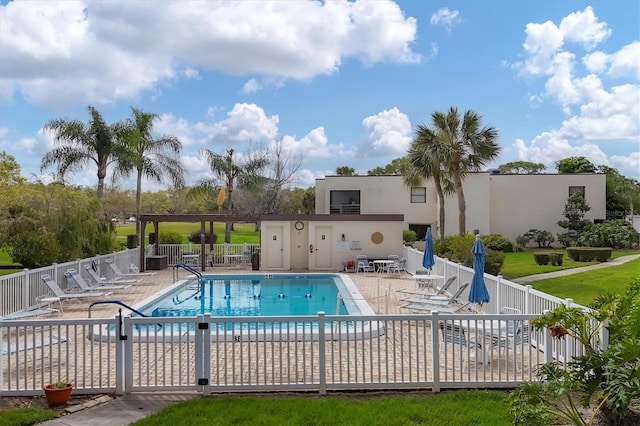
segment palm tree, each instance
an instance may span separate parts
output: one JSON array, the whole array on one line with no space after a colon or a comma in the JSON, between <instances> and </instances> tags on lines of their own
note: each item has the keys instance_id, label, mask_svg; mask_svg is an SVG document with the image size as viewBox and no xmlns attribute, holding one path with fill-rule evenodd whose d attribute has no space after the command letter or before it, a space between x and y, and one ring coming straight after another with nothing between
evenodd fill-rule
<instances>
[{"instance_id":1,"label":"palm tree","mask_svg":"<svg viewBox=\"0 0 640 426\"><path fill-rule=\"evenodd\" d=\"M232 148L226 150L226 155L224 156L217 154L206 148L201 148L200 153L208 162L212 171L218 178L223 180L227 195L225 203L227 212L230 213L233 209L233 192L239 178L246 184L256 181L259 171L268 165L269 161L267 157L263 156L259 156L252 158L241 164L235 164L234 157L235 150ZM199 182L195 190L201 192L206 192L208 188L216 187L216 180L206 179ZM225 242L230 243L231 223L227 221L225 229Z\"/></svg>"},{"instance_id":2,"label":"palm tree","mask_svg":"<svg viewBox=\"0 0 640 426\"><path fill-rule=\"evenodd\" d=\"M57 173L62 182L67 173L82 169L82 167L92 162L96 165L98 181L97 194L100 204L98 211L98 216L104 219L104 210L102 204L104 192L104 180L106 176L108 167L112 164L120 164L126 157L126 148L121 144L116 136L122 129L122 123L107 125L100 113L92 106L87 107L91 119L85 124L78 120L54 119L45 124L44 128L53 132L55 141L59 146L46 154L41 161L41 170L53 165L57 165Z\"/></svg>"},{"instance_id":3,"label":"palm tree","mask_svg":"<svg viewBox=\"0 0 640 426\"><path fill-rule=\"evenodd\" d=\"M142 177L161 183L165 177L169 177L175 187L180 187L184 185L184 169L179 160L182 145L176 136L163 135L157 138L153 135L153 123L159 117L155 114L146 112L131 106L132 116L126 123L126 128L120 135L130 152L126 162L119 165L117 174L126 175L132 170L136 170L136 218L140 217L141 209ZM136 219L136 235L140 235L140 222Z\"/></svg>"},{"instance_id":4,"label":"palm tree","mask_svg":"<svg viewBox=\"0 0 640 426\"><path fill-rule=\"evenodd\" d=\"M444 245L445 229L445 195L451 195L454 191L453 186L446 171L444 169L446 162L445 151L442 145L434 133L430 129L423 125L418 125L415 136L409 148L407 158L408 162L408 166L403 175L404 185L411 186L419 186L424 179L433 179L439 201L439 224L440 242Z\"/></svg>"},{"instance_id":5,"label":"palm tree","mask_svg":"<svg viewBox=\"0 0 640 426\"><path fill-rule=\"evenodd\" d=\"M466 232L466 206L462 184L463 179L467 173L479 170L484 165L497 157L500 152L500 147L496 142L498 131L493 127L481 127L481 117L476 113L470 110L466 111L461 119L457 108L451 107L447 113L435 112L432 115L433 132L443 148L443 152L447 159L446 170L450 174L458 200L459 214L459 233L463 236Z\"/></svg>"}]
</instances>

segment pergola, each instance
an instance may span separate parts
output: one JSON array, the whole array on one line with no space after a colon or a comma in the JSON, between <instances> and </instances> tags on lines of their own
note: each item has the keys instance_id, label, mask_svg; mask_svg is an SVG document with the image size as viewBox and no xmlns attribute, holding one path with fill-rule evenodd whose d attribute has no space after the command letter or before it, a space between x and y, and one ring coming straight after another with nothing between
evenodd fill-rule
<instances>
[{"instance_id":1,"label":"pergola","mask_svg":"<svg viewBox=\"0 0 640 426\"><path fill-rule=\"evenodd\" d=\"M205 260L206 252L206 244L205 235L207 222L209 225L209 231L212 235L214 222L220 222L224 223L231 222L241 222L258 223L260 220L260 215L222 214L141 214L139 217L141 227L142 237L140 240L140 268L143 272L146 268L145 259L145 240L144 236L146 224L150 222L153 223L155 236L159 236L160 222L175 222L200 223L200 245L201 243L200 260L201 270L205 272L206 264ZM154 241L155 251L157 254L159 243L158 238Z\"/></svg>"}]
</instances>

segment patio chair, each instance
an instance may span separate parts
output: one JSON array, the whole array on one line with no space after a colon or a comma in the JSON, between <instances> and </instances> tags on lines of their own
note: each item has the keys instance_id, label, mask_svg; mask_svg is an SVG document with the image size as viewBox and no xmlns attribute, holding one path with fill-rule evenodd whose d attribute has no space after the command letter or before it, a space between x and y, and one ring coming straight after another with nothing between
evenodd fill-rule
<instances>
[{"instance_id":1,"label":"patio chair","mask_svg":"<svg viewBox=\"0 0 640 426\"><path fill-rule=\"evenodd\" d=\"M519 372L523 370L522 356L519 356L517 352L519 348L523 348L530 343L530 325L528 321L523 321L517 320L515 321L509 321L507 326L508 332L506 338L495 338L493 344L497 347L503 348L507 351L505 353L509 361L513 362L515 370ZM514 353L509 354L510 350Z\"/></svg>"},{"instance_id":2,"label":"patio chair","mask_svg":"<svg viewBox=\"0 0 640 426\"><path fill-rule=\"evenodd\" d=\"M436 311L440 313L445 313L449 314L458 313L470 310L471 302L467 302L461 306L447 305L440 305L421 303L408 303L400 306L400 309L406 309L413 313L423 313Z\"/></svg>"},{"instance_id":3,"label":"patio chair","mask_svg":"<svg viewBox=\"0 0 640 426\"><path fill-rule=\"evenodd\" d=\"M369 261L366 255L357 255L356 260L356 273L359 273L361 270L363 273L368 272L375 272L375 267L373 263L374 262Z\"/></svg>"},{"instance_id":4,"label":"patio chair","mask_svg":"<svg viewBox=\"0 0 640 426\"><path fill-rule=\"evenodd\" d=\"M98 285L105 285L109 284L120 285L131 283L139 283L142 279L135 280L137 279L123 279L119 278L109 279L105 277L101 277L91 266L85 264L84 268L89 274L92 280Z\"/></svg>"},{"instance_id":5,"label":"patio chair","mask_svg":"<svg viewBox=\"0 0 640 426\"><path fill-rule=\"evenodd\" d=\"M105 262L109 267L113 273L114 277L133 277L148 276L155 275L155 272L139 272L139 267L132 263L129 267L130 272L124 273L120 270L116 263L110 259L106 259Z\"/></svg>"},{"instance_id":6,"label":"patio chair","mask_svg":"<svg viewBox=\"0 0 640 426\"><path fill-rule=\"evenodd\" d=\"M126 289L132 286L130 285L125 285L121 284L117 285L113 284L106 284L98 283L97 285L93 286L87 283L81 275L74 269L68 269L64 274L67 281L67 288L79 287L81 289L85 291L89 291L116 290Z\"/></svg>"},{"instance_id":7,"label":"patio chair","mask_svg":"<svg viewBox=\"0 0 640 426\"><path fill-rule=\"evenodd\" d=\"M464 372L469 360L470 361L476 362L476 356L478 351L484 351L482 344L468 340L467 335L463 326L447 321L440 321L439 326L441 333L443 346L442 344L440 348L445 350L445 356L450 353L452 358L444 362L448 366L451 362L455 368L456 360L462 364L462 371ZM446 349L448 345L451 349Z\"/></svg>"},{"instance_id":8,"label":"patio chair","mask_svg":"<svg viewBox=\"0 0 640 426\"><path fill-rule=\"evenodd\" d=\"M111 292L99 292L95 291L87 292L71 293L67 293L61 289L54 279L49 275L46 274L41 277L43 281L54 295L62 301L71 300L80 301L84 299L103 298L112 294Z\"/></svg>"},{"instance_id":9,"label":"patio chair","mask_svg":"<svg viewBox=\"0 0 640 426\"><path fill-rule=\"evenodd\" d=\"M403 258L396 261L387 267L387 272L390 273L397 273L400 277L402 274L402 272L406 272L405 266L406 264L407 258Z\"/></svg>"}]
</instances>

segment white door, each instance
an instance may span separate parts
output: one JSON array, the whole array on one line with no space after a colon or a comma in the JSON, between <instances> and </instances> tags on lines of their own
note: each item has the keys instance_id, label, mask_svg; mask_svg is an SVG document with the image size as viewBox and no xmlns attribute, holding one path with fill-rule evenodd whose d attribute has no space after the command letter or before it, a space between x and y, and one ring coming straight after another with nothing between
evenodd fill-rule
<instances>
[{"instance_id":1,"label":"white door","mask_svg":"<svg viewBox=\"0 0 640 426\"><path fill-rule=\"evenodd\" d=\"M315 260L314 264L316 269L331 269L332 265L331 261L332 259L332 226L317 226L315 229L315 240L316 246L314 250L313 256Z\"/></svg>"},{"instance_id":2,"label":"white door","mask_svg":"<svg viewBox=\"0 0 640 426\"><path fill-rule=\"evenodd\" d=\"M283 268L283 226L267 226L266 233L267 239L266 244L263 244L266 250L260 254L263 256L263 264L265 269L279 269Z\"/></svg>"}]
</instances>

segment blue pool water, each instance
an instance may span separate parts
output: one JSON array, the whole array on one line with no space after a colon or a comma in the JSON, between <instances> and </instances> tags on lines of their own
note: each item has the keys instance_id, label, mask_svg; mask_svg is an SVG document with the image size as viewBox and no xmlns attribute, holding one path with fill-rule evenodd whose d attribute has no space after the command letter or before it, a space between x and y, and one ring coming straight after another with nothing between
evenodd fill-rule
<instances>
[{"instance_id":1,"label":"blue pool water","mask_svg":"<svg viewBox=\"0 0 640 426\"><path fill-rule=\"evenodd\" d=\"M178 317L208 314L215 316L296 316L315 315L322 310L328 315L344 315L361 313L352 297L354 291L349 291L338 274L314 274L310 275L227 275L205 276L199 280L190 280L150 303L137 309L146 315L157 317Z\"/></svg>"}]
</instances>

